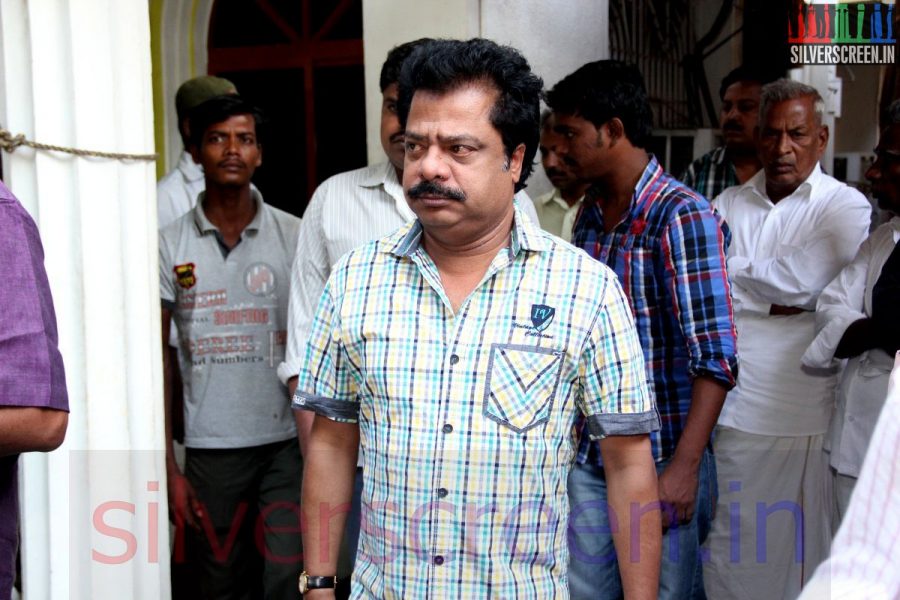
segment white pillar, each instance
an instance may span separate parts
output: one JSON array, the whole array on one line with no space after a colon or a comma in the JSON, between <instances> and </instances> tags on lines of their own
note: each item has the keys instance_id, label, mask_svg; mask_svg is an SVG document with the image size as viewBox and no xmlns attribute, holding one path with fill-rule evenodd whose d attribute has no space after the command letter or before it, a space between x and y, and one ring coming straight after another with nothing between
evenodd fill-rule
<instances>
[{"instance_id":1,"label":"white pillar","mask_svg":"<svg viewBox=\"0 0 900 600\"><path fill-rule=\"evenodd\" d=\"M111 598L160 599L169 597L168 539L164 458L155 192L153 162L89 159L22 148L3 158L5 181L34 217L40 229L59 326L61 352L65 362L71 411L67 441L51 455L25 455L20 481L24 600L67 598ZM144 154L153 151L149 24L147 0L1 0L0 5L0 124L37 141L86 149Z\"/></svg>"}]
</instances>

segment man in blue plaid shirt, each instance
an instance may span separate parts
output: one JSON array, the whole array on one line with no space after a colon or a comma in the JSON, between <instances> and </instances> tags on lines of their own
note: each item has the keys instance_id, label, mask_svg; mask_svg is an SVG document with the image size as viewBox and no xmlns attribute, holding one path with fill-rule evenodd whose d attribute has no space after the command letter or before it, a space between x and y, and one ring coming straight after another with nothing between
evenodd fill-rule
<instances>
[{"instance_id":1,"label":"man in blue plaid shirt","mask_svg":"<svg viewBox=\"0 0 900 600\"><path fill-rule=\"evenodd\" d=\"M665 526L659 598L704 598L699 546L708 531L714 499L710 490L716 483L713 460L707 448L727 391L736 383L736 345L729 283L725 268L726 232L706 200L672 178L644 148L651 132L651 111L643 80L637 69L617 61L599 61L585 65L561 81L548 93L548 102L554 113L557 131L564 138L557 150L577 177L593 183L575 226L574 243L617 272L634 316L661 419L662 429L651 434ZM613 551L615 520L607 514L608 465L593 441L583 434L577 462L569 480L571 561L570 586L573 598L612 599L622 596Z\"/></svg>"},{"instance_id":2,"label":"man in blue plaid shirt","mask_svg":"<svg viewBox=\"0 0 900 600\"><path fill-rule=\"evenodd\" d=\"M381 599L450 598L567 599L567 480L577 450L573 429L580 415L606 462L610 501L624 525L615 533L623 587L628 598L656 598L661 534L656 479L648 434L660 425L646 381L644 361L625 296L611 270L532 223L512 198L530 174L538 144L540 82L519 52L479 38L466 42L445 40L422 45L405 61L400 80L399 116L405 128L404 192L417 218L391 235L351 251L334 266L315 316L294 399L295 408L315 411L303 481L305 571L300 582L310 598L330 598L344 513L342 507L350 498L359 442L364 457L363 524L351 589L352 598Z\"/></svg>"}]
</instances>

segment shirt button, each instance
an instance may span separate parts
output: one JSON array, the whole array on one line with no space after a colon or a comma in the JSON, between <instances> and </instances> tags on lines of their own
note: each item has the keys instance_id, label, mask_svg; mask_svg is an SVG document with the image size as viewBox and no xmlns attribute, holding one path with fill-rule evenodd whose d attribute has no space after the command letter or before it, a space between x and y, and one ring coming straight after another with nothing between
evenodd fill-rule
<instances>
[{"instance_id":1,"label":"shirt button","mask_svg":"<svg viewBox=\"0 0 900 600\"><path fill-rule=\"evenodd\" d=\"M442 498L446 497L448 494L448 490L445 488L440 488L438 491L438 495L441 499Z\"/></svg>"},{"instance_id":2,"label":"shirt button","mask_svg":"<svg viewBox=\"0 0 900 600\"><path fill-rule=\"evenodd\" d=\"M455 354L452 354L450 358L450 364L453 365L457 364L459 361L459 356Z\"/></svg>"},{"instance_id":3,"label":"shirt button","mask_svg":"<svg viewBox=\"0 0 900 600\"><path fill-rule=\"evenodd\" d=\"M446 434L448 434L452 432L454 427L450 424L444 424L442 428L442 432Z\"/></svg>"},{"instance_id":4,"label":"shirt button","mask_svg":"<svg viewBox=\"0 0 900 600\"><path fill-rule=\"evenodd\" d=\"M444 562L444 557L440 555L438 555L434 557L433 561L435 565L439 566L443 564Z\"/></svg>"}]
</instances>

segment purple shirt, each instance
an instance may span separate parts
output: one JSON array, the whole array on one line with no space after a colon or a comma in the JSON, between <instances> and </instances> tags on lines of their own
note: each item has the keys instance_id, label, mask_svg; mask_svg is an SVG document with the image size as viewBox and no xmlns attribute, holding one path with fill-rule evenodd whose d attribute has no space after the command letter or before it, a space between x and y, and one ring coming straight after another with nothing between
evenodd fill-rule
<instances>
[{"instance_id":1,"label":"purple shirt","mask_svg":"<svg viewBox=\"0 0 900 600\"><path fill-rule=\"evenodd\" d=\"M0 289L0 406L25 407L43 407L69 411L62 357L58 349L56 320L48 281L43 263L44 258L42 244L34 221L4 184L0 182ZM0 457L0 598L9 598L14 578L18 516L17 491L17 455Z\"/></svg>"}]
</instances>

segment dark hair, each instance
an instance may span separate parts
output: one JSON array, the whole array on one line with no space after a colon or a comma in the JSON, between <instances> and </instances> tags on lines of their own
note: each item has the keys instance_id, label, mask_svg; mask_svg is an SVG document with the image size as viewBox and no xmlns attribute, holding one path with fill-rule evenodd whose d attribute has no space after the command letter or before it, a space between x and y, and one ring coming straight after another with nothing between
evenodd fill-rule
<instances>
[{"instance_id":1,"label":"dark hair","mask_svg":"<svg viewBox=\"0 0 900 600\"><path fill-rule=\"evenodd\" d=\"M758 83L762 86L779 78L782 75L774 72L768 72L760 68L746 65L741 65L728 73L722 80L719 89L719 96L720 100L724 100L726 89L735 83L742 82L751 82Z\"/></svg>"},{"instance_id":2,"label":"dark hair","mask_svg":"<svg viewBox=\"0 0 900 600\"><path fill-rule=\"evenodd\" d=\"M432 38L421 38L416 40L404 43L396 46L389 51L381 70L379 83L381 92L384 93L387 87L399 81L401 69L404 62L419 45L434 41Z\"/></svg>"},{"instance_id":3,"label":"dark hair","mask_svg":"<svg viewBox=\"0 0 900 600\"><path fill-rule=\"evenodd\" d=\"M200 104L188 112L188 118L190 130L190 142L192 146L200 147L205 132L211 125L222 122L235 115L249 115L253 117L255 123L257 144L261 144L264 136L265 119L260 109L235 94L229 94L215 97Z\"/></svg>"},{"instance_id":4,"label":"dark hair","mask_svg":"<svg viewBox=\"0 0 900 600\"><path fill-rule=\"evenodd\" d=\"M467 41L453 40L436 40L419 46L403 64L399 81L398 114L401 126L405 129L413 95L418 90L445 93L473 83L483 83L497 90L498 96L490 115L490 123L501 135L507 159L521 143L525 146L521 176L515 187L516 191L522 190L533 169L539 140L541 78L533 73L526 59L514 48L499 45L486 39L475 38Z\"/></svg>"},{"instance_id":5,"label":"dark hair","mask_svg":"<svg viewBox=\"0 0 900 600\"><path fill-rule=\"evenodd\" d=\"M652 133L652 112L643 79L639 70L635 67L616 60L603 60L585 64L555 85L546 95L547 103L555 113L577 115L591 122L597 129L615 117L622 121L627 139L636 147L645 148Z\"/></svg>"}]
</instances>

